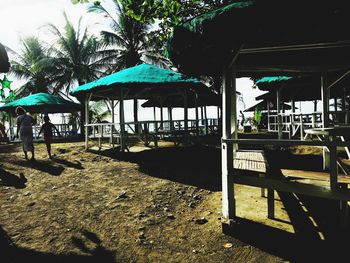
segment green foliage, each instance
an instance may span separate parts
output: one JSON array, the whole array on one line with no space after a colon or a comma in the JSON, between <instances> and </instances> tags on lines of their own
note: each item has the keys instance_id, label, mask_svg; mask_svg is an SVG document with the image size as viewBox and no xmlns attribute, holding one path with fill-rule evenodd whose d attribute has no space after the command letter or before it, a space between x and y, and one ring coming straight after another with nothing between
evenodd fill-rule
<instances>
[{"instance_id":1,"label":"green foliage","mask_svg":"<svg viewBox=\"0 0 350 263\"><path fill-rule=\"evenodd\" d=\"M46 60L46 66L52 69L51 79L54 83L54 90L57 92L64 90L67 94L72 86L81 85L85 83L93 81L103 75L109 64L108 54L101 49L101 46L97 40L96 37L89 35L87 28L81 28L81 17L78 26L75 28L64 13L65 25L63 31L52 24L48 24L47 27L56 38L55 44L50 47L48 51L51 57Z\"/></svg>"},{"instance_id":2,"label":"green foliage","mask_svg":"<svg viewBox=\"0 0 350 263\"><path fill-rule=\"evenodd\" d=\"M254 121L258 124L260 124L262 115L262 112L259 107L256 107L254 113L254 117L253 115Z\"/></svg>"},{"instance_id":3,"label":"green foliage","mask_svg":"<svg viewBox=\"0 0 350 263\"><path fill-rule=\"evenodd\" d=\"M171 0L122 0L118 0L125 8L127 15L143 23L148 23L153 24L157 22L157 29L152 31L149 36L153 41L157 49L163 49L165 42L171 33L174 26L178 25L180 23L185 21L190 18L217 7L227 1L223 0Z\"/></svg>"},{"instance_id":4,"label":"green foliage","mask_svg":"<svg viewBox=\"0 0 350 263\"><path fill-rule=\"evenodd\" d=\"M96 101L98 102L93 102L90 106L90 117L91 123L101 123L111 116L111 113L108 108L105 102L106 101Z\"/></svg>"}]
</instances>

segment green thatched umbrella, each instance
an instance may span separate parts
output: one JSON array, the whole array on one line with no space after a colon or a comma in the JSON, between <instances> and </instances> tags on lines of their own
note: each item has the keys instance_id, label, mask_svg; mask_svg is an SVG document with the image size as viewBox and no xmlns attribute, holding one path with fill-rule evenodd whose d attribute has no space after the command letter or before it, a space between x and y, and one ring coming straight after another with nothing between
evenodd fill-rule
<instances>
[{"instance_id":1,"label":"green thatched umbrella","mask_svg":"<svg viewBox=\"0 0 350 263\"><path fill-rule=\"evenodd\" d=\"M94 81L83 85L76 88L71 91L70 94L77 97L83 97L87 94L92 94L92 99L96 98L97 99L103 97L113 99L119 99L120 97L121 90L124 90L125 99L134 98L145 99L184 92L190 89L208 89L202 82L197 79L189 77L177 72L170 70L161 68L148 64L142 64L129 68L125 69Z\"/></svg>"},{"instance_id":2,"label":"green thatched umbrella","mask_svg":"<svg viewBox=\"0 0 350 263\"><path fill-rule=\"evenodd\" d=\"M176 95L180 94L186 97L190 93L199 90L204 90L208 88L199 80L171 70L161 68L147 64L142 64L129 68L125 69L94 81L83 85L72 90L70 94L79 98L85 98L85 110L87 115L89 99L97 99L119 100L120 114L120 125L121 149L123 152L125 148L124 131L124 110L123 101L127 99L146 99L164 97L171 95ZM185 130L187 130L188 120L187 106L185 106ZM114 107L112 102L112 122L114 122ZM88 138L86 133L85 144L88 149ZM87 117L85 122L88 123Z\"/></svg>"},{"instance_id":3,"label":"green thatched umbrella","mask_svg":"<svg viewBox=\"0 0 350 263\"><path fill-rule=\"evenodd\" d=\"M24 108L28 111L32 113L62 113L78 111L82 109L82 105L66 100L61 97L45 93L38 93L31 95L14 101L1 106L0 107L0 111L12 112L13 114L16 107L20 106Z\"/></svg>"}]
</instances>

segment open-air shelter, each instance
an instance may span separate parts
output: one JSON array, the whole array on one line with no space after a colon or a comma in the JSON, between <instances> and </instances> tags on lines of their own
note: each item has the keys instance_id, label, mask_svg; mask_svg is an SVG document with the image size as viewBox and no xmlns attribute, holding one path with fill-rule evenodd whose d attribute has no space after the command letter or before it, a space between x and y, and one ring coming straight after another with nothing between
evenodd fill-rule
<instances>
[{"instance_id":1,"label":"open-air shelter","mask_svg":"<svg viewBox=\"0 0 350 263\"><path fill-rule=\"evenodd\" d=\"M234 184L243 184L259 187L268 188L268 217L274 218L274 190L340 200L342 220L347 214L348 208L347 203L350 199L350 191L344 188L348 183L341 182L338 175L336 146L349 146L349 142L338 142L327 140L322 142L291 140L279 140L237 139L236 92L236 76L256 77L287 74L292 75L311 74L319 77L322 102L322 122L324 130L329 128L329 93L334 84L350 72L350 36L348 30L350 8L345 1L324 2L320 1L272 1L234 1L210 12L195 17L175 28L168 49L170 58L179 69L185 72L200 75L223 75L223 89L222 94L223 104L222 173L222 200L223 216L230 225L236 217ZM315 185L270 178L266 163L261 153L252 152L248 154L238 150L243 145L253 147L265 145L283 146L294 145L309 145L322 146L329 149L328 188ZM250 172L265 176L249 176ZM251 158L252 163L247 162L247 157Z\"/></svg>"},{"instance_id":2,"label":"open-air shelter","mask_svg":"<svg viewBox=\"0 0 350 263\"><path fill-rule=\"evenodd\" d=\"M297 76L293 77L289 76L274 76L261 78L255 81L255 86L264 91L268 91L268 92L257 97L256 100L260 100L263 99L277 103L279 106L277 114L271 115L269 120L272 125L273 129L277 127L280 137L283 130L289 132L289 128L292 128L293 132L300 128L301 134L304 128L311 128L320 127L322 124L322 112L317 112L317 101L321 99L320 80L319 76L311 75L306 76ZM347 96L350 90L348 89L349 77L344 75L344 78L334 84L332 88L329 88L329 98L334 100L334 111L327 110L330 117L330 125L344 125L349 123L348 104L346 101ZM305 101L314 102L314 109L312 113L305 114L305 113L295 114L295 102L304 102ZM282 102L290 102L292 106L292 114L284 114L284 109L281 105ZM282 123L278 124L278 120L282 120ZM278 114L282 116L281 118L277 118Z\"/></svg>"},{"instance_id":3,"label":"open-air shelter","mask_svg":"<svg viewBox=\"0 0 350 263\"><path fill-rule=\"evenodd\" d=\"M218 127L219 116L215 119L207 119L207 106L221 107L221 96L213 91L209 89L202 89L188 95L187 102L187 107L196 109L196 122L199 121L197 112L197 108L201 108L201 119L204 124L205 128L205 134L209 134L209 129L213 130ZM161 122L163 119L162 108L167 106L168 110L168 118L170 121L170 127L172 128L173 119L171 110L174 108L184 108L184 100L183 96L179 95L174 95L172 96L168 96L162 100L154 98L148 100L141 105L142 107L146 108L155 107L160 108L161 116ZM180 127L180 122L175 126Z\"/></svg>"},{"instance_id":4,"label":"open-air shelter","mask_svg":"<svg viewBox=\"0 0 350 263\"><path fill-rule=\"evenodd\" d=\"M71 95L75 96L85 101L86 120L85 121L86 132L85 136L86 148L88 148L88 133L87 129L89 124L88 115L89 101L102 99L110 101L112 113L112 126L115 126L114 119L114 107L117 105L113 102L118 100L119 106L119 121L120 129L119 138L122 152L126 149L125 136L124 100L131 99L148 99L152 98L162 100L169 96L179 95L183 97L184 105L184 130L188 131L188 95L199 90L208 89L202 82L196 79L171 70L161 68L148 64L142 64L129 68L125 69L94 81L83 85L76 88L71 91ZM111 131L111 138L113 143L113 134ZM138 125L136 122L132 124Z\"/></svg>"},{"instance_id":5,"label":"open-air shelter","mask_svg":"<svg viewBox=\"0 0 350 263\"><path fill-rule=\"evenodd\" d=\"M55 113L70 113L82 110L82 106L79 104L65 99L59 96L54 95L46 93L36 93L16 100L5 104L0 107L0 111L8 112L11 120L11 116L15 116L15 109L20 106L30 113L40 113L44 114ZM70 133L71 129L65 125L59 125L58 128L63 135ZM10 133L13 133L12 127L10 127Z\"/></svg>"}]
</instances>

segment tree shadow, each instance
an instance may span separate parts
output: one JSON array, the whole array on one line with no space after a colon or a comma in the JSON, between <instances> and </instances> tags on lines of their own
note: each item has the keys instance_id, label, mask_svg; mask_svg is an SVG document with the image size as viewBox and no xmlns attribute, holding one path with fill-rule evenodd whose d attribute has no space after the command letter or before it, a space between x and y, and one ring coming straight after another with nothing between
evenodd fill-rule
<instances>
[{"instance_id":1,"label":"tree shadow","mask_svg":"<svg viewBox=\"0 0 350 263\"><path fill-rule=\"evenodd\" d=\"M35 169L45 173L47 173L54 176L59 176L63 172L65 168L61 166L55 166L49 163L51 162L47 161L39 161L37 160L33 161L19 160L15 160L17 161L12 161L13 164L24 167Z\"/></svg>"},{"instance_id":2,"label":"tree shadow","mask_svg":"<svg viewBox=\"0 0 350 263\"><path fill-rule=\"evenodd\" d=\"M11 173L0 168L0 186L4 186L13 187L17 189L22 189L26 187L26 184L27 180L22 172L19 177L14 174Z\"/></svg>"},{"instance_id":3,"label":"tree shadow","mask_svg":"<svg viewBox=\"0 0 350 263\"><path fill-rule=\"evenodd\" d=\"M215 191L221 191L221 158L220 149L212 147L202 146L189 146L187 147L177 147L157 148L149 150L145 150L140 152L119 152L114 149L95 152L96 154L110 157L117 160L138 163L140 171L151 176L198 187L204 189Z\"/></svg>"},{"instance_id":4,"label":"tree shadow","mask_svg":"<svg viewBox=\"0 0 350 263\"><path fill-rule=\"evenodd\" d=\"M82 163L77 160L76 160L73 162L60 158L55 157L51 160L54 162L64 165L64 166L72 168L81 170L85 168L80 164Z\"/></svg>"},{"instance_id":5,"label":"tree shadow","mask_svg":"<svg viewBox=\"0 0 350 263\"><path fill-rule=\"evenodd\" d=\"M80 255L72 253L68 254L60 254L46 253L24 248L19 247L13 242L4 229L0 226L0 258L2 263L18 263L27 262L44 263L48 262L61 263L94 263L98 262L111 263L116 263L115 256L116 256L114 252L108 250L101 245L101 241L98 239L97 235L91 232L84 230L82 233L85 237L95 244L95 249L88 249L83 240L76 237L72 238L73 244L88 255Z\"/></svg>"}]
</instances>

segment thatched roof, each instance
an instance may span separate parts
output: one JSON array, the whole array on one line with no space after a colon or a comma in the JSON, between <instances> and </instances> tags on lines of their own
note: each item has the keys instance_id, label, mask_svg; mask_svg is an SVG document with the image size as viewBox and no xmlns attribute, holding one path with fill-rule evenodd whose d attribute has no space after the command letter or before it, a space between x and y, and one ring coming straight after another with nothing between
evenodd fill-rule
<instances>
[{"instance_id":1,"label":"thatched roof","mask_svg":"<svg viewBox=\"0 0 350 263\"><path fill-rule=\"evenodd\" d=\"M61 97L45 93L37 93L28 96L0 106L0 111L14 112L15 109L19 106L23 107L28 111L32 113L61 113L79 111L83 108L81 105L65 99Z\"/></svg>"},{"instance_id":2,"label":"thatched roof","mask_svg":"<svg viewBox=\"0 0 350 263\"><path fill-rule=\"evenodd\" d=\"M330 1L278 0L243 0L241 1L234 1L219 8L191 19L175 28L167 49L170 58L179 69L186 73L211 75L220 73L224 65L230 63L233 57L239 52L235 62L237 71L242 75L251 76L252 73L261 72L269 73L282 72L294 73L305 72L319 72L323 70L338 70L350 67L350 37L348 31L350 7L346 1L338 0Z\"/></svg>"},{"instance_id":3,"label":"thatched roof","mask_svg":"<svg viewBox=\"0 0 350 263\"><path fill-rule=\"evenodd\" d=\"M77 97L81 97L90 93L97 98L104 97L113 98L118 100L122 89L128 92L123 92L127 97L123 99L130 99L134 98L143 99L147 99L172 94L178 94L191 89L207 89L207 87L199 80L171 70L161 68L148 64L143 64L125 69L94 81L83 85L76 88L71 91L70 94Z\"/></svg>"}]
</instances>

